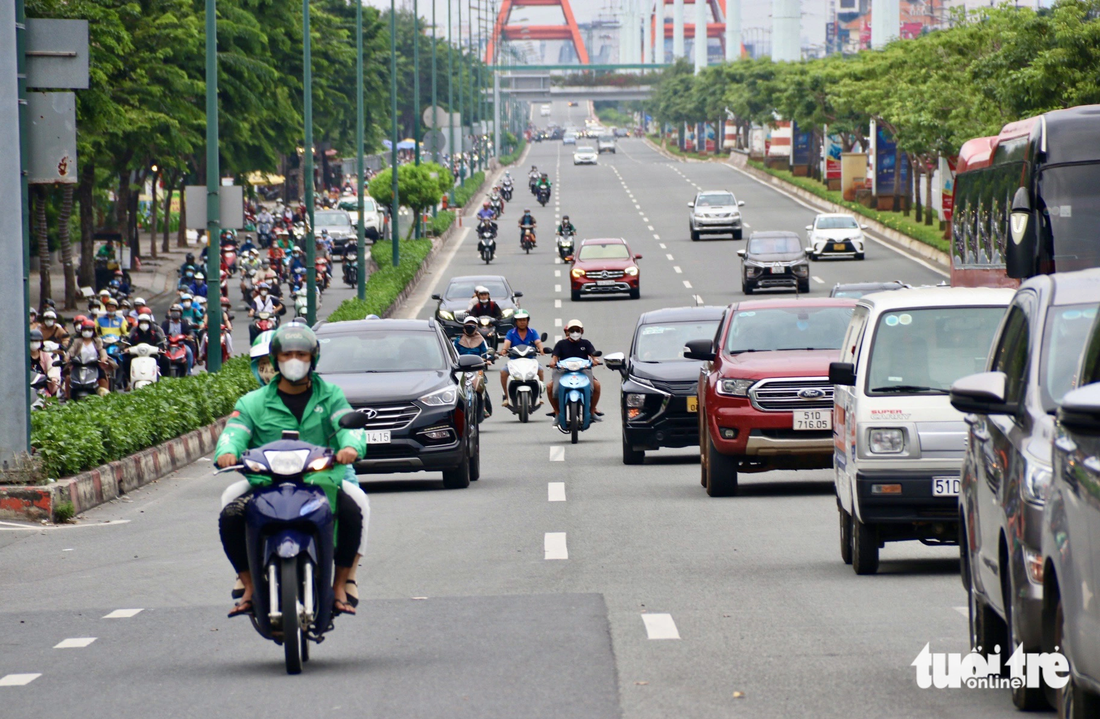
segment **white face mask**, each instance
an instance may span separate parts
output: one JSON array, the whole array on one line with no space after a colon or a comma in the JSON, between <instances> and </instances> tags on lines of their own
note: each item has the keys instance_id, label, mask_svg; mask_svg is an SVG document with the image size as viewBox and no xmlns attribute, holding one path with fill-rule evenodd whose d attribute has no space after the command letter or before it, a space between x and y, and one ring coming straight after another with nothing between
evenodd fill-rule
<instances>
[{"instance_id":1,"label":"white face mask","mask_svg":"<svg viewBox=\"0 0 1100 719\"><path fill-rule=\"evenodd\" d=\"M150 328L148 327L150 326L148 322L140 322L138 326L142 331L146 331Z\"/></svg>"},{"instance_id":2,"label":"white face mask","mask_svg":"<svg viewBox=\"0 0 1100 719\"><path fill-rule=\"evenodd\" d=\"M41 347L42 343L40 342L30 342L29 344L31 352L32 351L38 351Z\"/></svg>"},{"instance_id":3,"label":"white face mask","mask_svg":"<svg viewBox=\"0 0 1100 719\"><path fill-rule=\"evenodd\" d=\"M84 331L81 333L84 338L92 338L94 334L94 331Z\"/></svg>"},{"instance_id":4,"label":"white face mask","mask_svg":"<svg viewBox=\"0 0 1100 719\"><path fill-rule=\"evenodd\" d=\"M192 303L188 301L189 302L183 302L181 306L185 309L187 309L191 308L192 304Z\"/></svg>"},{"instance_id":5,"label":"white face mask","mask_svg":"<svg viewBox=\"0 0 1100 719\"><path fill-rule=\"evenodd\" d=\"M310 363L302 360L293 359L284 361L280 363L279 370L283 377L292 382L296 382L306 377L309 371Z\"/></svg>"},{"instance_id":6,"label":"white face mask","mask_svg":"<svg viewBox=\"0 0 1100 719\"><path fill-rule=\"evenodd\" d=\"M55 320L47 318L44 321L45 326L49 327L53 327L55 323Z\"/></svg>"},{"instance_id":7,"label":"white face mask","mask_svg":"<svg viewBox=\"0 0 1100 719\"><path fill-rule=\"evenodd\" d=\"M574 331L569 333L569 338L575 341L579 340L582 336L581 332Z\"/></svg>"}]
</instances>

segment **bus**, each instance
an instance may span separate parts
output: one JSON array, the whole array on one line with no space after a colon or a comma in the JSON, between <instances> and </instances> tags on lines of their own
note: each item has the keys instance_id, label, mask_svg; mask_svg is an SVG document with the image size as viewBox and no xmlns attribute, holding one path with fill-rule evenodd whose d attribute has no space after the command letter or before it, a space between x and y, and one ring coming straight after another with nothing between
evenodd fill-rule
<instances>
[{"instance_id":1,"label":"bus","mask_svg":"<svg viewBox=\"0 0 1100 719\"><path fill-rule=\"evenodd\" d=\"M962 146L957 161L951 234L952 265L951 282L954 286L1015 287L1023 279L1040 274L1100 267L1100 104L1059 110L1005 125L998 136L971 139Z\"/></svg>"}]
</instances>

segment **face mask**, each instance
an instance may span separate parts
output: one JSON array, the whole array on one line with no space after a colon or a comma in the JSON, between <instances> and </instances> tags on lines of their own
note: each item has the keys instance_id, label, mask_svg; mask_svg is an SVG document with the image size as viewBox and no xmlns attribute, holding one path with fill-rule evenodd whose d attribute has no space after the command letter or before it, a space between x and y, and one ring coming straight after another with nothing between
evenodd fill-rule
<instances>
[{"instance_id":1,"label":"face mask","mask_svg":"<svg viewBox=\"0 0 1100 719\"><path fill-rule=\"evenodd\" d=\"M148 322L140 322L139 327L142 331L146 331L150 328L148 327L150 326Z\"/></svg>"},{"instance_id":2,"label":"face mask","mask_svg":"<svg viewBox=\"0 0 1100 719\"><path fill-rule=\"evenodd\" d=\"M81 333L84 338L92 338L94 334L94 332L89 330L90 331L84 331Z\"/></svg>"},{"instance_id":3,"label":"face mask","mask_svg":"<svg viewBox=\"0 0 1100 719\"><path fill-rule=\"evenodd\" d=\"M49 327L53 327L55 323L56 322L52 319L45 319L44 322L45 326Z\"/></svg>"},{"instance_id":4,"label":"face mask","mask_svg":"<svg viewBox=\"0 0 1100 719\"><path fill-rule=\"evenodd\" d=\"M170 319L179 321L181 314L178 312L173 312L171 313L170 314Z\"/></svg>"},{"instance_id":5,"label":"face mask","mask_svg":"<svg viewBox=\"0 0 1100 719\"><path fill-rule=\"evenodd\" d=\"M576 341L582 338L582 332L573 331L568 334L570 339Z\"/></svg>"},{"instance_id":6,"label":"face mask","mask_svg":"<svg viewBox=\"0 0 1100 719\"><path fill-rule=\"evenodd\" d=\"M116 317L124 318L126 316L125 315L124 311L120 310L115 312Z\"/></svg>"},{"instance_id":7,"label":"face mask","mask_svg":"<svg viewBox=\"0 0 1100 719\"><path fill-rule=\"evenodd\" d=\"M42 343L40 342L30 342L29 344L31 352L32 351L38 351L41 347Z\"/></svg>"},{"instance_id":8,"label":"face mask","mask_svg":"<svg viewBox=\"0 0 1100 719\"><path fill-rule=\"evenodd\" d=\"M260 290L260 294L259 292L261 298L266 298L268 294L268 290Z\"/></svg>"},{"instance_id":9,"label":"face mask","mask_svg":"<svg viewBox=\"0 0 1100 719\"><path fill-rule=\"evenodd\" d=\"M307 361L294 359L285 361L280 364L279 370L283 377L292 382L296 382L306 377L309 371L310 365Z\"/></svg>"},{"instance_id":10,"label":"face mask","mask_svg":"<svg viewBox=\"0 0 1100 719\"><path fill-rule=\"evenodd\" d=\"M190 309L192 305L193 304L190 301L182 303L183 308L186 309Z\"/></svg>"},{"instance_id":11,"label":"face mask","mask_svg":"<svg viewBox=\"0 0 1100 719\"><path fill-rule=\"evenodd\" d=\"M483 305L485 305L489 303L489 300L487 299L483 299L479 298L479 303Z\"/></svg>"},{"instance_id":12,"label":"face mask","mask_svg":"<svg viewBox=\"0 0 1100 719\"><path fill-rule=\"evenodd\" d=\"M465 334L469 335L473 335L476 331L476 326L468 325L463 327Z\"/></svg>"}]
</instances>

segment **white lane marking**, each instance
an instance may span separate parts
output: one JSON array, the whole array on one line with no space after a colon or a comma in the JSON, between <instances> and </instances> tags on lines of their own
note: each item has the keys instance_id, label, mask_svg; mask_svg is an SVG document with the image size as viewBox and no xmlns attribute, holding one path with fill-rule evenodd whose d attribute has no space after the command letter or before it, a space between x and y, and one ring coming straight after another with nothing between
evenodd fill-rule
<instances>
[{"instance_id":1,"label":"white lane marking","mask_svg":"<svg viewBox=\"0 0 1100 719\"><path fill-rule=\"evenodd\" d=\"M675 272L675 273L680 274L682 273L682 269L678 266L674 266L673 268Z\"/></svg>"},{"instance_id":2,"label":"white lane marking","mask_svg":"<svg viewBox=\"0 0 1100 719\"><path fill-rule=\"evenodd\" d=\"M556 308L560 308L562 307L562 303L561 299L555 299L554 302L554 307Z\"/></svg>"},{"instance_id":3,"label":"white lane marking","mask_svg":"<svg viewBox=\"0 0 1100 719\"><path fill-rule=\"evenodd\" d=\"M563 335L554 335L554 340L555 344L563 339Z\"/></svg>"},{"instance_id":4,"label":"white lane marking","mask_svg":"<svg viewBox=\"0 0 1100 719\"><path fill-rule=\"evenodd\" d=\"M659 247L662 249L667 249L666 245L663 243L659 243Z\"/></svg>"},{"instance_id":5,"label":"white lane marking","mask_svg":"<svg viewBox=\"0 0 1100 719\"><path fill-rule=\"evenodd\" d=\"M134 609L121 609L115 610L103 617L104 619L125 618L132 618L144 610L140 608Z\"/></svg>"},{"instance_id":6,"label":"white lane marking","mask_svg":"<svg viewBox=\"0 0 1100 719\"><path fill-rule=\"evenodd\" d=\"M555 257L554 259L554 263L557 264L562 264L561 259L560 257ZM561 276L559 275L561 274L557 275L555 276Z\"/></svg>"},{"instance_id":7,"label":"white lane marking","mask_svg":"<svg viewBox=\"0 0 1100 719\"><path fill-rule=\"evenodd\" d=\"M698 305L702 305L705 304L703 298L699 295L695 295L695 299Z\"/></svg>"},{"instance_id":8,"label":"white lane marking","mask_svg":"<svg viewBox=\"0 0 1100 719\"><path fill-rule=\"evenodd\" d=\"M562 445L553 445L549 447L549 461L553 462L557 461L564 462L565 456L565 447Z\"/></svg>"},{"instance_id":9,"label":"white lane marking","mask_svg":"<svg viewBox=\"0 0 1100 719\"><path fill-rule=\"evenodd\" d=\"M660 236L658 234L654 234L653 236L655 240L660 240Z\"/></svg>"},{"instance_id":10,"label":"white lane marking","mask_svg":"<svg viewBox=\"0 0 1100 719\"><path fill-rule=\"evenodd\" d=\"M649 223L649 222L648 218L643 216L642 218L644 222ZM654 228L650 227L651 230Z\"/></svg>"},{"instance_id":11,"label":"white lane marking","mask_svg":"<svg viewBox=\"0 0 1100 719\"><path fill-rule=\"evenodd\" d=\"M561 285L559 284L555 284L555 292L561 293L559 292L563 291L561 289Z\"/></svg>"},{"instance_id":12,"label":"white lane marking","mask_svg":"<svg viewBox=\"0 0 1100 719\"><path fill-rule=\"evenodd\" d=\"M685 280L683 282L685 288L691 289L692 287L691 283L689 281Z\"/></svg>"},{"instance_id":13,"label":"white lane marking","mask_svg":"<svg viewBox=\"0 0 1100 719\"><path fill-rule=\"evenodd\" d=\"M648 229L651 231L655 228L651 225L647 225Z\"/></svg>"},{"instance_id":14,"label":"white lane marking","mask_svg":"<svg viewBox=\"0 0 1100 719\"><path fill-rule=\"evenodd\" d=\"M648 614L641 614L647 632L647 636L649 640L677 639L681 639L676 626L670 614L665 613L657 614Z\"/></svg>"},{"instance_id":15,"label":"white lane marking","mask_svg":"<svg viewBox=\"0 0 1100 719\"><path fill-rule=\"evenodd\" d=\"M635 207L640 210L640 204L635 203Z\"/></svg>"},{"instance_id":16,"label":"white lane marking","mask_svg":"<svg viewBox=\"0 0 1100 719\"><path fill-rule=\"evenodd\" d=\"M561 270L556 270L554 271L555 277L561 277ZM561 258L557 258L555 259L559 259Z\"/></svg>"},{"instance_id":17,"label":"white lane marking","mask_svg":"<svg viewBox=\"0 0 1100 719\"><path fill-rule=\"evenodd\" d=\"M812 276L812 278L816 283L820 284L824 284L825 282L824 280L817 276Z\"/></svg>"},{"instance_id":18,"label":"white lane marking","mask_svg":"<svg viewBox=\"0 0 1100 719\"><path fill-rule=\"evenodd\" d=\"M69 638L65 639L53 647L56 649L81 648L87 647L97 639L94 637L86 637L82 638Z\"/></svg>"},{"instance_id":19,"label":"white lane marking","mask_svg":"<svg viewBox=\"0 0 1100 719\"><path fill-rule=\"evenodd\" d=\"M666 258L670 261L674 261L674 257L672 254L668 253L666 253Z\"/></svg>"},{"instance_id":20,"label":"white lane marking","mask_svg":"<svg viewBox=\"0 0 1100 719\"><path fill-rule=\"evenodd\" d=\"M0 522L0 531L46 531L63 530L92 527L102 527L130 523L131 520L111 520L103 522L80 524L42 525L29 526L16 523L4 522Z\"/></svg>"},{"instance_id":21,"label":"white lane marking","mask_svg":"<svg viewBox=\"0 0 1100 719\"><path fill-rule=\"evenodd\" d=\"M952 608L963 616L969 618L969 608L966 606L958 606Z\"/></svg>"},{"instance_id":22,"label":"white lane marking","mask_svg":"<svg viewBox=\"0 0 1100 719\"><path fill-rule=\"evenodd\" d=\"M29 673L25 674L11 674L0 677L0 687L7 686L24 686L41 676L41 673Z\"/></svg>"},{"instance_id":23,"label":"white lane marking","mask_svg":"<svg viewBox=\"0 0 1100 719\"><path fill-rule=\"evenodd\" d=\"M565 484L564 482L550 482L548 485L548 502L566 502Z\"/></svg>"},{"instance_id":24,"label":"white lane marking","mask_svg":"<svg viewBox=\"0 0 1100 719\"><path fill-rule=\"evenodd\" d=\"M546 560L564 560L568 559L568 553L566 539L566 533L562 532L556 533L545 533L544 540L544 556Z\"/></svg>"},{"instance_id":25,"label":"white lane marking","mask_svg":"<svg viewBox=\"0 0 1100 719\"><path fill-rule=\"evenodd\" d=\"M554 326L557 327L562 327L564 321L560 318L555 318L554 322Z\"/></svg>"},{"instance_id":26,"label":"white lane marking","mask_svg":"<svg viewBox=\"0 0 1100 719\"><path fill-rule=\"evenodd\" d=\"M746 228L751 228L751 224L750 224L746 222L742 225Z\"/></svg>"}]
</instances>

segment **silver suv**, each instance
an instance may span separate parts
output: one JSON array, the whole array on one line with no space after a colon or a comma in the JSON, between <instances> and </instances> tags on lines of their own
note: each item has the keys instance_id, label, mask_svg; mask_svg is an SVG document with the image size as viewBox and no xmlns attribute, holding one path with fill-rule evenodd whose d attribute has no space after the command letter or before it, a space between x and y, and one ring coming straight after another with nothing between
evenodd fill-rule
<instances>
[{"instance_id":1,"label":"silver suv","mask_svg":"<svg viewBox=\"0 0 1100 719\"><path fill-rule=\"evenodd\" d=\"M606 151L616 155L616 143L613 135L600 135L597 140L597 148L599 155Z\"/></svg>"},{"instance_id":2,"label":"silver suv","mask_svg":"<svg viewBox=\"0 0 1100 719\"><path fill-rule=\"evenodd\" d=\"M691 208L689 215L689 230L692 241L698 241L703 234L731 234L734 240L742 240L742 221L740 209L745 203L736 199L731 191L705 191L697 194L694 200L687 205Z\"/></svg>"}]
</instances>

